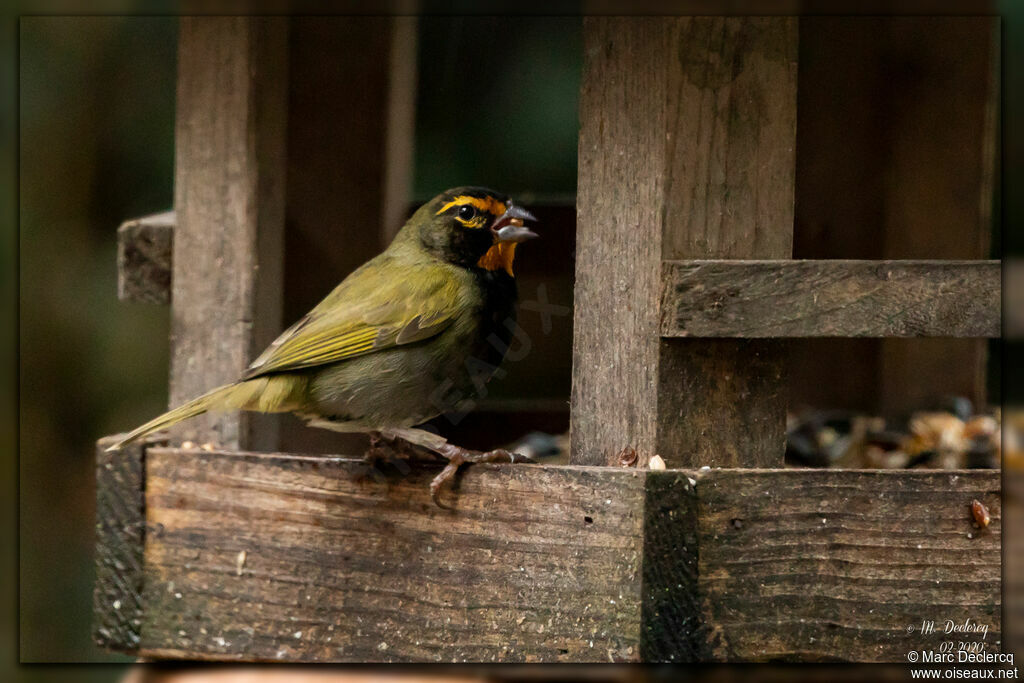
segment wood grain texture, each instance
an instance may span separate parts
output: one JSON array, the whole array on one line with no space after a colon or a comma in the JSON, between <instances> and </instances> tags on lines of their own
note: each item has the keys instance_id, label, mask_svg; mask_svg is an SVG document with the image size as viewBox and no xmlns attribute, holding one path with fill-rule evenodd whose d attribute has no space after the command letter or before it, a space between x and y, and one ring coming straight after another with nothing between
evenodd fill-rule
<instances>
[{"instance_id":1,"label":"wood grain texture","mask_svg":"<svg viewBox=\"0 0 1024 683\"><path fill-rule=\"evenodd\" d=\"M126 221L119 226L117 262L118 270L118 298L123 301L166 305L170 303L173 239L176 219L173 210Z\"/></svg>"},{"instance_id":2,"label":"wood grain texture","mask_svg":"<svg viewBox=\"0 0 1024 683\"><path fill-rule=\"evenodd\" d=\"M706 655L714 660L759 661L771 660L905 662L907 650L928 648L934 643L918 632L923 619L933 620L941 629L948 618L961 625L967 619L988 625L987 646L990 651L1000 651L1001 610L1001 501L999 471L846 471L824 470L724 471L698 473L699 523L698 531L701 620L707 626ZM993 518L986 530L974 528L970 507L973 498L985 503ZM980 639L980 634L955 634L954 640L970 642Z\"/></svg>"},{"instance_id":3,"label":"wood grain texture","mask_svg":"<svg viewBox=\"0 0 1024 683\"><path fill-rule=\"evenodd\" d=\"M463 471L456 490L443 495L454 511L431 504L425 486L437 468L420 465L404 474L389 466L372 475L361 461L327 456L190 451L163 448L147 453L145 564L140 652L143 656L248 661L504 661L901 661L916 642L905 628L924 619L987 623L990 650L999 641L1001 502L998 471L682 470L478 465ZM993 520L986 530L974 528L969 505L975 498L986 504Z\"/></svg>"},{"instance_id":4,"label":"wood grain texture","mask_svg":"<svg viewBox=\"0 0 1024 683\"><path fill-rule=\"evenodd\" d=\"M661 340L659 307L661 259L688 258L782 258L790 256L793 213L797 22L796 18L585 18L585 59L581 98L572 407L572 460L578 464L610 464L622 446L636 447L644 464L655 453L676 458L675 466L781 464L785 401L777 400L783 386L766 395L752 390L747 360L752 352L772 367L769 376L780 376L782 359L775 345L717 340ZM679 392L679 374L703 377L690 358L714 356L737 373L715 390ZM708 432L693 428L693 417L749 421L745 430ZM748 460L722 462L725 453L745 453Z\"/></svg>"},{"instance_id":5,"label":"wood grain texture","mask_svg":"<svg viewBox=\"0 0 1024 683\"><path fill-rule=\"evenodd\" d=\"M1001 266L999 261L919 261L805 260L749 261L665 261L661 333L666 336L769 338L776 337L999 337L1001 330Z\"/></svg>"},{"instance_id":6,"label":"wood grain texture","mask_svg":"<svg viewBox=\"0 0 1024 683\"><path fill-rule=\"evenodd\" d=\"M95 579L93 597L93 637L96 644L109 650L132 653L138 649L140 630L144 614L142 592L144 574L143 553L145 534L145 454L148 447L166 442L153 438L131 444L113 453L106 452L106 448L116 442L119 435L98 440L96 451L96 474Z\"/></svg>"},{"instance_id":7,"label":"wood grain texture","mask_svg":"<svg viewBox=\"0 0 1024 683\"><path fill-rule=\"evenodd\" d=\"M702 618L699 600L700 592L698 526L699 505L696 474L688 470L645 471L646 481L644 507L644 550L642 600L642 632L640 660L644 662L691 662L708 661L709 655L706 645L707 627Z\"/></svg>"},{"instance_id":8,"label":"wood grain texture","mask_svg":"<svg viewBox=\"0 0 1024 683\"><path fill-rule=\"evenodd\" d=\"M664 132L667 137L664 149L661 252L664 259L701 258L788 258L792 252L795 163L798 22L795 17L692 17L664 21L661 31L668 32L669 51L664 54L666 78L659 96L664 97Z\"/></svg>"},{"instance_id":9,"label":"wood grain texture","mask_svg":"<svg viewBox=\"0 0 1024 683\"><path fill-rule=\"evenodd\" d=\"M679 340L662 340L662 345L672 350L661 355L657 415L660 432L678 444L676 448L668 447L665 437L658 451L671 469L699 466L720 467L781 465L785 450L785 409L787 405L786 358L783 340L721 340L707 339Z\"/></svg>"},{"instance_id":10,"label":"wood grain texture","mask_svg":"<svg viewBox=\"0 0 1024 683\"><path fill-rule=\"evenodd\" d=\"M147 518L160 532L148 536L146 550L146 617L142 631L143 655L242 660L442 662L635 660L639 656L644 474L635 470L517 466L470 467L460 479L457 493L443 496L457 511L441 510L430 501L427 485L436 468L415 469L406 476L389 467L373 478L361 461L327 457L195 452L166 449L150 451L147 470Z\"/></svg>"},{"instance_id":11,"label":"wood grain texture","mask_svg":"<svg viewBox=\"0 0 1024 683\"><path fill-rule=\"evenodd\" d=\"M174 237L170 403L175 406L221 384L234 381L253 358L280 331L283 248L288 19L279 17L184 17L180 20L175 147L175 206L178 226ZM272 419L236 414L201 416L174 428L176 438L268 449L277 441Z\"/></svg>"}]
</instances>

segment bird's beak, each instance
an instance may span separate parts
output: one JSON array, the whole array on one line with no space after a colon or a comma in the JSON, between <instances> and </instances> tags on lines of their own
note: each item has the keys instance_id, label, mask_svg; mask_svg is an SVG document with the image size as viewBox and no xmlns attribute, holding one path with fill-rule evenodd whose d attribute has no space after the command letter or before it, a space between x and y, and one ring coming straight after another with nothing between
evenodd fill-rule
<instances>
[{"instance_id":1,"label":"bird's beak","mask_svg":"<svg viewBox=\"0 0 1024 683\"><path fill-rule=\"evenodd\" d=\"M505 213L497 219L491 229L495 237L495 241L499 243L508 242L517 243L538 237L536 233L524 226L524 220L534 221L538 220L531 213L510 203Z\"/></svg>"}]
</instances>

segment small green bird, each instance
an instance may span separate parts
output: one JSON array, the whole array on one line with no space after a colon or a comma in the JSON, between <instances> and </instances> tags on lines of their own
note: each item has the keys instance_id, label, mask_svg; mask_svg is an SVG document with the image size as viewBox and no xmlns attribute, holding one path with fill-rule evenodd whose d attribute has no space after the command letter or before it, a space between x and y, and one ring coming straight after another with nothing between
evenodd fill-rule
<instances>
[{"instance_id":1,"label":"small green bird","mask_svg":"<svg viewBox=\"0 0 1024 683\"><path fill-rule=\"evenodd\" d=\"M293 412L313 426L344 432L364 432L396 446L402 441L421 446L449 460L447 466L430 485L435 503L441 486L466 462L527 460L503 449L479 454L449 443L443 437L415 426L446 412L461 410L493 374L508 349L515 326L516 285L512 267L517 244L538 236L523 224L536 218L505 195L480 187L458 187L438 195L416 211L385 251L350 274L315 308L280 335L250 366L235 383L219 387L138 427L109 450L207 411Z\"/></svg>"}]
</instances>

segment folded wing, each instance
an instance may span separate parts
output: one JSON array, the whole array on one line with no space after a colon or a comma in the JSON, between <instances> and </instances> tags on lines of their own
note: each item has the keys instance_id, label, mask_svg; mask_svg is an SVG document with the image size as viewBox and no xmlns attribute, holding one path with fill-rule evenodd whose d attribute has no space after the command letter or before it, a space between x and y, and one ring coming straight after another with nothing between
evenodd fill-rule
<instances>
[{"instance_id":1,"label":"folded wing","mask_svg":"<svg viewBox=\"0 0 1024 683\"><path fill-rule=\"evenodd\" d=\"M458 281L445 267L431 264L394 268L394 264L379 263L387 257L378 257L353 273L314 309L284 332L252 363L243 375L244 380L267 374L297 370L332 363L398 346L419 342L437 335L452 323L459 310L460 292ZM390 277L383 275L382 270L391 273ZM394 278L397 271L402 277Z\"/></svg>"}]
</instances>

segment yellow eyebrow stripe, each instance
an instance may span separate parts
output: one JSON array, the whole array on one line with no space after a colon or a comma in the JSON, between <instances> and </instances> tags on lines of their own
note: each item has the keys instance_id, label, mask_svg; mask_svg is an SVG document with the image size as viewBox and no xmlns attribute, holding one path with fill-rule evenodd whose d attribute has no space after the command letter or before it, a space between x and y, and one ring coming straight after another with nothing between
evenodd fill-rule
<instances>
[{"instance_id":1,"label":"yellow eyebrow stripe","mask_svg":"<svg viewBox=\"0 0 1024 683\"><path fill-rule=\"evenodd\" d=\"M505 204L489 196L485 198L481 198L465 195L455 197L452 201L447 203L438 210L435 215L441 214L454 206L472 205L481 210L497 216L504 214L507 208Z\"/></svg>"}]
</instances>

